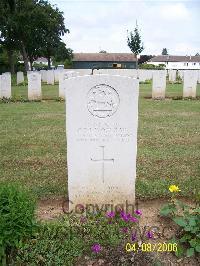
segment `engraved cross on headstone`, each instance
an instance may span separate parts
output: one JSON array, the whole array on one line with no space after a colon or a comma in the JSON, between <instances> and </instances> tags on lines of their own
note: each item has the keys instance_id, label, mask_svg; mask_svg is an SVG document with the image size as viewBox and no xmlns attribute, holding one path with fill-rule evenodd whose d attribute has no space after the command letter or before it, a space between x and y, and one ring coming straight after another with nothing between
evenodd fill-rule
<instances>
[{"instance_id":1,"label":"engraved cross on headstone","mask_svg":"<svg viewBox=\"0 0 200 266\"><path fill-rule=\"evenodd\" d=\"M102 180L104 184L104 163L107 162L113 162L114 164L114 159L105 159L104 154L104 150L105 146L100 146L101 149L102 147L102 159L92 159L91 157L91 161L96 162L102 162Z\"/></svg>"}]
</instances>

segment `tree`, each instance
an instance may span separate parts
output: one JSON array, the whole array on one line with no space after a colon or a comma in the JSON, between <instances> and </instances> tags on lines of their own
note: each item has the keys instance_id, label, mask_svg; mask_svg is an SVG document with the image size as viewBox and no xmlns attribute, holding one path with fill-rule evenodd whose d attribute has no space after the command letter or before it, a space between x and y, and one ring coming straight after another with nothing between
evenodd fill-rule
<instances>
[{"instance_id":1,"label":"tree","mask_svg":"<svg viewBox=\"0 0 200 266\"><path fill-rule=\"evenodd\" d=\"M100 50L99 53L106 53L108 52L104 50Z\"/></svg>"},{"instance_id":2,"label":"tree","mask_svg":"<svg viewBox=\"0 0 200 266\"><path fill-rule=\"evenodd\" d=\"M152 55L141 55L139 59L138 58L138 63L139 65L144 63L151 59L152 58L156 56Z\"/></svg>"},{"instance_id":3,"label":"tree","mask_svg":"<svg viewBox=\"0 0 200 266\"><path fill-rule=\"evenodd\" d=\"M198 53L196 53L195 56L200 56L200 54Z\"/></svg>"},{"instance_id":4,"label":"tree","mask_svg":"<svg viewBox=\"0 0 200 266\"><path fill-rule=\"evenodd\" d=\"M73 56L73 52L70 48L66 48L66 44L64 42L60 42L58 45L54 55L54 60L57 62L63 62L67 60L71 61L69 60L71 60Z\"/></svg>"},{"instance_id":5,"label":"tree","mask_svg":"<svg viewBox=\"0 0 200 266\"><path fill-rule=\"evenodd\" d=\"M162 53L162 55L168 55L168 53L167 48L163 48Z\"/></svg>"},{"instance_id":6,"label":"tree","mask_svg":"<svg viewBox=\"0 0 200 266\"><path fill-rule=\"evenodd\" d=\"M1 43L9 49L14 48L20 50L23 57L26 72L29 68L28 63L29 60L32 68L33 61L40 56L45 56L48 60L48 65L50 69L51 56L55 54L61 41L61 36L70 31L65 27L64 21L63 12L60 12L58 8L52 6L48 1L44 0L1 0L0 5L0 37Z\"/></svg>"},{"instance_id":7,"label":"tree","mask_svg":"<svg viewBox=\"0 0 200 266\"><path fill-rule=\"evenodd\" d=\"M136 21L136 26L134 30L134 34L131 30L130 34L127 30L127 43L129 47L133 54L134 53L136 57L136 69L138 66L137 57L144 49L143 42L142 44L141 38L138 27L137 23Z\"/></svg>"},{"instance_id":8,"label":"tree","mask_svg":"<svg viewBox=\"0 0 200 266\"><path fill-rule=\"evenodd\" d=\"M15 0L2 0L0 3L0 43L4 48L7 52L8 59L10 67L10 72L14 74L14 51L17 50L17 46L15 33L13 30L14 25L13 24L13 18L15 11Z\"/></svg>"},{"instance_id":9,"label":"tree","mask_svg":"<svg viewBox=\"0 0 200 266\"><path fill-rule=\"evenodd\" d=\"M41 24L42 31L41 32L41 52L48 60L48 67L50 68L51 57L55 55L57 52L61 44L61 38L65 33L69 33L69 29L66 29L64 22L64 19L63 12L59 11L59 10L56 6L55 10L49 3L46 3L43 7L42 13L43 13Z\"/></svg>"},{"instance_id":10,"label":"tree","mask_svg":"<svg viewBox=\"0 0 200 266\"><path fill-rule=\"evenodd\" d=\"M32 12L34 8L38 1L36 0L2 0L1 10L0 15L0 21L1 41L7 49L9 54L12 55L14 50L20 50L24 60L25 70L29 69L28 63L28 59L26 43L30 38L30 36L34 37L29 27L33 25L32 18Z\"/></svg>"}]
</instances>

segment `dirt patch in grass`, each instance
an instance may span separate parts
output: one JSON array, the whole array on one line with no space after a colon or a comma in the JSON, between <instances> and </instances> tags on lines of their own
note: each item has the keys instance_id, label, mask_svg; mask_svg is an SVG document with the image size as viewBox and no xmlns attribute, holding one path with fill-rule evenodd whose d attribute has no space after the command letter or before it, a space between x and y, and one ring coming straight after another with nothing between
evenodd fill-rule
<instances>
[{"instance_id":1,"label":"dirt patch in grass","mask_svg":"<svg viewBox=\"0 0 200 266\"><path fill-rule=\"evenodd\" d=\"M140 224L141 226L154 225L163 225L164 220L159 216L159 212L160 208L168 201L165 199L153 199L148 201L142 200L137 200L137 204L136 205L138 209L142 210L142 215L140 220ZM59 197L61 198L42 199L38 201L37 215L38 219L42 221L55 219L59 217L60 216L64 215L63 208L66 210L66 203L65 205L66 199L63 197ZM194 202L191 201L185 198L182 198L183 202L192 206L194 206Z\"/></svg>"},{"instance_id":2,"label":"dirt patch in grass","mask_svg":"<svg viewBox=\"0 0 200 266\"><path fill-rule=\"evenodd\" d=\"M63 198L53 198L51 199L44 199L39 201L38 204L37 215L38 219L42 221L55 219L64 214L63 209L63 202L66 200Z\"/></svg>"}]
</instances>

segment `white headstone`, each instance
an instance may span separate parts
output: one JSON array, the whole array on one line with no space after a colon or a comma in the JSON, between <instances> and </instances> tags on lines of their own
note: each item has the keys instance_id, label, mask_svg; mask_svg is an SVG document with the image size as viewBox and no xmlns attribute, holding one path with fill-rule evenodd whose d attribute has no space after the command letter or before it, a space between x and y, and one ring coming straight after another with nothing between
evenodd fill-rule
<instances>
[{"instance_id":1,"label":"white headstone","mask_svg":"<svg viewBox=\"0 0 200 266\"><path fill-rule=\"evenodd\" d=\"M69 78L78 76L78 73L74 71L63 71L65 70L59 72L59 97L65 99L65 80Z\"/></svg>"},{"instance_id":2,"label":"white headstone","mask_svg":"<svg viewBox=\"0 0 200 266\"><path fill-rule=\"evenodd\" d=\"M54 71L54 78L55 82L59 82L59 75L61 71L62 70L57 69L55 70Z\"/></svg>"},{"instance_id":3,"label":"white headstone","mask_svg":"<svg viewBox=\"0 0 200 266\"><path fill-rule=\"evenodd\" d=\"M115 207L117 204L134 203L135 197L135 187L136 165L138 113L139 80L128 77L101 75L91 75L66 79L65 81L66 91L67 151L68 173L68 185L70 205L70 210L74 210L76 205L96 204L101 207L104 204L113 204Z\"/></svg>"},{"instance_id":4,"label":"white headstone","mask_svg":"<svg viewBox=\"0 0 200 266\"><path fill-rule=\"evenodd\" d=\"M93 73L95 74L99 74L116 75L124 76L128 77L137 78L138 74L138 71L135 69L101 69L97 70L95 69ZM91 74L92 70L91 72L91 69L89 74Z\"/></svg>"},{"instance_id":5,"label":"white headstone","mask_svg":"<svg viewBox=\"0 0 200 266\"><path fill-rule=\"evenodd\" d=\"M138 71L138 75L140 82L144 82L148 80L151 80L152 78L152 71L150 70L143 69L139 69Z\"/></svg>"},{"instance_id":6,"label":"white headstone","mask_svg":"<svg viewBox=\"0 0 200 266\"><path fill-rule=\"evenodd\" d=\"M186 70L185 72L184 70L184 74L183 91L183 97L196 97L196 91L198 76L198 72L196 71L190 70Z\"/></svg>"},{"instance_id":7,"label":"white headstone","mask_svg":"<svg viewBox=\"0 0 200 266\"><path fill-rule=\"evenodd\" d=\"M28 99L31 100L36 100L41 99L41 74L38 72L33 72L28 74Z\"/></svg>"},{"instance_id":8,"label":"white headstone","mask_svg":"<svg viewBox=\"0 0 200 266\"><path fill-rule=\"evenodd\" d=\"M0 98L11 98L11 74L9 73L5 73L1 75L0 78Z\"/></svg>"},{"instance_id":9,"label":"white headstone","mask_svg":"<svg viewBox=\"0 0 200 266\"><path fill-rule=\"evenodd\" d=\"M176 70L171 70L170 68L169 73L169 81L171 82L175 82L176 80Z\"/></svg>"},{"instance_id":10,"label":"white headstone","mask_svg":"<svg viewBox=\"0 0 200 266\"><path fill-rule=\"evenodd\" d=\"M24 73L22 72L17 72L17 85L24 82Z\"/></svg>"},{"instance_id":11,"label":"white headstone","mask_svg":"<svg viewBox=\"0 0 200 266\"><path fill-rule=\"evenodd\" d=\"M47 73L47 84L52 85L54 85L54 70L48 70Z\"/></svg>"},{"instance_id":12,"label":"white headstone","mask_svg":"<svg viewBox=\"0 0 200 266\"><path fill-rule=\"evenodd\" d=\"M184 72L184 70L178 70L178 76L179 76L181 80L183 80Z\"/></svg>"},{"instance_id":13,"label":"white headstone","mask_svg":"<svg viewBox=\"0 0 200 266\"><path fill-rule=\"evenodd\" d=\"M41 78L42 82L47 82L47 71L45 70L40 70Z\"/></svg>"},{"instance_id":14,"label":"white headstone","mask_svg":"<svg viewBox=\"0 0 200 266\"><path fill-rule=\"evenodd\" d=\"M71 70L66 70L66 72L70 71L74 71L79 73L80 76L89 75L91 74L92 70L90 69L69 69Z\"/></svg>"},{"instance_id":15,"label":"white headstone","mask_svg":"<svg viewBox=\"0 0 200 266\"><path fill-rule=\"evenodd\" d=\"M200 83L200 70L198 70L198 83Z\"/></svg>"},{"instance_id":16,"label":"white headstone","mask_svg":"<svg viewBox=\"0 0 200 266\"><path fill-rule=\"evenodd\" d=\"M148 69L144 69L143 72L145 77L145 81L150 80L152 80L153 75L153 71Z\"/></svg>"},{"instance_id":17,"label":"white headstone","mask_svg":"<svg viewBox=\"0 0 200 266\"><path fill-rule=\"evenodd\" d=\"M163 99L165 98L166 82L166 70L155 70L153 73L152 91L152 98L155 99Z\"/></svg>"}]
</instances>

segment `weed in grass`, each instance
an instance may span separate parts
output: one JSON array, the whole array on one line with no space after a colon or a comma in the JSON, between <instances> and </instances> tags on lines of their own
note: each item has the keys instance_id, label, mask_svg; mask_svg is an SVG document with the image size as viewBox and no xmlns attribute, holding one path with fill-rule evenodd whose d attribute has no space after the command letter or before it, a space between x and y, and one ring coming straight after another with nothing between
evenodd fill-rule
<instances>
[{"instance_id":1,"label":"weed in grass","mask_svg":"<svg viewBox=\"0 0 200 266\"><path fill-rule=\"evenodd\" d=\"M176 195L181 191L177 185L172 185L168 188L171 193L171 198L168 203L163 206L160 211L160 215L171 218L174 223L179 227L178 231L176 235L170 242L173 243L177 243L178 250L174 253L179 257L185 255L189 257L196 255L200 253L200 209L199 204L193 207L189 206L178 200Z\"/></svg>"},{"instance_id":2,"label":"weed in grass","mask_svg":"<svg viewBox=\"0 0 200 266\"><path fill-rule=\"evenodd\" d=\"M130 239L130 230L136 227L136 223L131 220L133 216L123 213L99 213L95 215L86 215L88 217L66 216L57 221L40 224L38 231L35 237L24 242L22 246L18 249L18 252L14 259L16 264L31 265L37 264L48 265L72 265L78 257L82 256L84 254L94 258L97 257L103 257L106 251L120 246L123 251L123 244L126 239ZM135 213L135 218L139 219L141 213L139 210L137 215ZM127 231L121 230L126 227ZM128 220L124 218L128 216Z\"/></svg>"},{"instance_id":3,"label":"weed in grass","mask_svg":"<svg viewBox=\"0 0 200 266\"><path fill-rule=\"evenodd\" d=\"M26 239L33 235L35 228L36 230L35 209L35 204L33 200L27 192L16 184L11 184L5 183L0 185L0 265L7 265L16 251L22 244Z\"/></svg>"}]
</instances>

